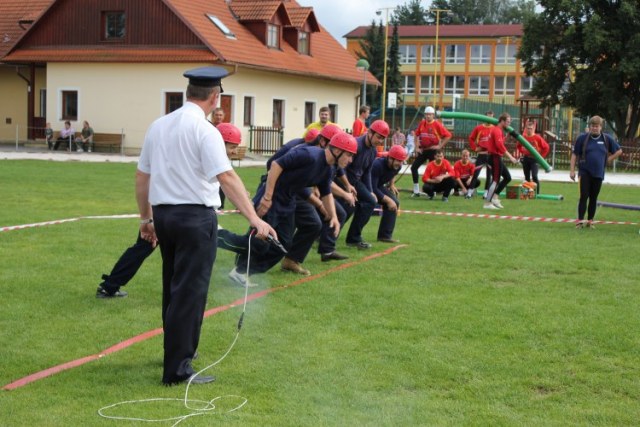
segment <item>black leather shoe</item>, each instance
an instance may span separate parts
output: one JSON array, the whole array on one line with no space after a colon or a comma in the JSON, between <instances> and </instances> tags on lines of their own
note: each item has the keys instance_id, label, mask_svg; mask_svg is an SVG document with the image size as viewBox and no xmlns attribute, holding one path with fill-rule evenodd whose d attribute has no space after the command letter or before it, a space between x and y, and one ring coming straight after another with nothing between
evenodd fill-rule
<instances>
[{"instance_id":1,"label":"black leather shoe","mask_svg":"<svg viewBox=\"0 0 640 427\"><path fill-rule=\"evenodd\" d=\"M127 292L118 290L113 293L110 293L101 286L100 285L97 289L96 294L96 298L110 298L125 297L129 294Z\"/></svg>"},{"instance_id":2,"label":"black leather shoe","mask_svg":"<svg viewBox=\"0 0 640 427\"><path fill-rule=\"evenodd\" d=\"M371 248L372 246L371 244L363 241L359 242L351 243L347 242L347 246L350 247L355 247L360 250L366 250Z\"/></svg>"},{"instance_id":3,"label":"black leather shoe","mask_svg":"<svg viewBox=\"0 0 640 427\"><path fill-rule=\"evenodd\" d=\"M335 251L333 251L333 252L325 254L321 254L321 261L323 262L327 262L333 260L339 260L337 261L349 259L349 257L345 255L343 255Z\"/></svg>"},{"instance_id":4,"label":"black leather shoe","mask_svg":"<svg viewBox=\"0 0 640 427\"><path fill-rule=\"evenodd\" d=\"M378 238L377 240L380 242L386 243L390 243L394 244L395 243L399 243L400 241L396 239L388 238Z\"/></svg>"},{"instance_id":5,"label":"black leather shoe","mask_svg":"<svg viewBox=\"0 0 640 427\"><path fill-rule=\"evenodd\" d=\"M193 376L186 380L186 382L190 381L192 385L193 384L205 384L210 383L215 381L215 377L213 376Z\"/></svg>"}]
</instances>

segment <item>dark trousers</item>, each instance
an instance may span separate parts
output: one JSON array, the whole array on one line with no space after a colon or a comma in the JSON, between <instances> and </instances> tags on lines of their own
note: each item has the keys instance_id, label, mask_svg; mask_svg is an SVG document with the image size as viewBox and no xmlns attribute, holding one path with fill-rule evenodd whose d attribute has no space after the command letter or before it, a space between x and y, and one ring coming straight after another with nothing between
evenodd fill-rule
<instances>
[{"instance_id":1,"label":"dark trousers","mask_svg":"<svg viewBox=\"0 0 640 427\"><path fill-rule=\"evenodd\" d=\"M54 150L58 150L58 148L61 144L67 148L70 149L75 150L76 146L71 137L67 137L69 138L58 138L55 143L53 149Z\"/></svg>"},{"instance_id":2,"label":"dark trousers","mask_svg":"<svg viewBox=\"0 0 640 427\"><path fill-rule=\"evenodd\" d=\"M489 167L489 160L490 158L488 154L478 154L475 163L476 168L474 174L473 181L471 184L472 188L479 188L479 176L482 170L481 166L485 165L485 175L486 177L484 189L488 190L492 180L491 172Z\"/></svg>"},{"instance_id":3,"label":"dark trousers","mask_svg":"<svg viewBox=\"0 0 640 427\"><path fill-rule=\"evenodd\" d=\"M423 187L423 191L431 198L437 193L441 192L443 195L443 197L449 197L450 194L455 185L455 180L451 177L445 179L439 183L424 183Z\"/></svg>"},{"instance_id":4,"label":"dark trousers","mask_svg":"<svg viewBox=\"0 0 640 427\"><path fill-rule=\"evenodd\" d=\"M212 269L216 258L217 242L217 218L213 209L199 205L158 205L153 207L155 228L159 240L163 263L163 284L162 313L164 332L164 370L162 382L167 383L179 382L188 378L195 372L190 363L198 346Z\"/></svg>"},{"instance_id":5,"label":"dark trousers","mask_svg":"<svg viewBox=\"0 0 640 427\"><path fill-rule=\"evenodd\" d=\"M587 172L580 171L579 180L580 196L578 206L578 219L583 221L586 211L588 215L587 220L593 220L596 212L598 196L602 185L603 179L593 177ZM588 211L587 208L587 201L588 203Z\"/></svg>"},{"instance_id":6,"label":"dark trousers","mask_svg":"<svg viewBox=\"0 0 640 427\"><path fill-rule=\"evenodd\" d=\"M357 193L357 199L355 206L350 206L346 203L341 201L341 202L346 213L346 222L352 215L353 218L346 237L346 243L358 243L362 241L362 231L369 221L375 207L377 201L365 184L360 181L352 184L356 189Z\"/></svg>"},{"instance_id":7,"label":"dark trousers","mask_svg":"<svg viewBox=\"0 0 640 427\"><path fill-rule=\"evenodd\" d=\"M413 183L416 184L419 182L419 170L420 166L421 166L429 161L431 161L435 158L435 154L436 150L434 149L422 149L422 152L418 153L412 164L411 169Z\"/></svg>"},{"instance_id":8,"label":"dark trousers","mask_svg":"<svg viewBox=\"0 0 640 427\"><path fill-rule=\"evenodd\" d=\"M136 242L124 252L113 267L110 274L102 274L103 283L101 285L107 292L112 293L118 291L121 287L126 285L135 275L147 257L151 255L155 249L151 244L142 238L139 232Z\"/></svg>"},{"instance_id":9,"label":"dark trousers","mask_svg":"<svg viewBox=\"0 0 640 427\"><path fill-rule=\"evenodd\" d=\"M315 207L301 197L296 197L295 226L296 230L293 236L290 252L285 256L299 263L303 262L310 251L314 241L319 237L322 229L322 221Z\"/></svg>"},{"instance_id":10,"label":"dark trousers","mask_svg":"<svg viewBox=\"0 0 640 427\"><path fill-rule=\"evenodd\" d=\"M262 219L270 225L276 231L280 243L284 246L287 251L291 250L293 234L295 226L294 217L294 213L275 213L271 208ZM264 273L281 261L284 255L279 249L270 244L268 249L264 254L258 255L253 253L250 259L249 274ZM236 259L236 268L240 273L245 273L249 259L248 254L239 254Z\"/></svg>"},{"instance_id":11,"label":"dark trousers","mask_svg":"<svg viewBox=\"0 0 640 427\"><path fill-rule=\"evenodd\" d=\"M489 191L490 194L487 195L487 200L490 201L494 194L498 195L504 190L511 180L511 176L509 171L502 160L502 156L495 154L490 154L490 162L492 174L492 180L497 184L493 192Z\"/></svg>"},{"instance_id":12,"label":"dark trousers","mask_svg":"<svg viewBox=\"0 0 640 427\"><path fill-rule=\"evenodd\" d=\"M531 157L525 156L521 158L521 161L525 180L530 182L533 180L536 184L536 193L539 194L540 185L538 177L538 173L539 169L538 163L535 158Z\"/></svg>"},{"instance_id":13,"label":"dark trousers","mask_svg":"<svg viewBox=\"0 0 640 427\"><path fill-rule=\"evenodd\" d=\"M325 221L323 217L322 228L320 235L318 250L318 253L323 254L327 254L335 251L337 238L334 234L334 229L329 227L329 222ZM340 225L341 231L347 219L347 215L343 205L347 204L339 199L335 199L335 205L336 215Z\"/></svg>"},{"instance_id":14,"label":"dark trousers","mask_svg":"<svg viewBox=\"0 0 640 427\"><path fill-rule=\"evenodd\" d=\"M479 180L474 180L472 176L470 181L467 186L467 181L469 177L465 178L461 178L461 180L465 186L467 190L472 189L474 189L478 187L480 183ZM454 190L459 191L457 190L462 190L462 187L458 184L457 179L454 183ZM474 184L475 182L475 186L474 188Z\"/></svg>"},{"instance_id":15,"label":"dark trousers","mask_svg":"<svg viewBox=\"0 0 640 427\"><path fill-rule=\"evenodd\" d=\"M382 216L379 225L377 239L391 239L392 237L396 222L397 216L397 211L390 211L386 204L382 203ZM391 191L386 188L382 189L382 190L385 195L389 197L395 202L399 209L400 204L398 199Z\"/></svg>"}]
</instances>

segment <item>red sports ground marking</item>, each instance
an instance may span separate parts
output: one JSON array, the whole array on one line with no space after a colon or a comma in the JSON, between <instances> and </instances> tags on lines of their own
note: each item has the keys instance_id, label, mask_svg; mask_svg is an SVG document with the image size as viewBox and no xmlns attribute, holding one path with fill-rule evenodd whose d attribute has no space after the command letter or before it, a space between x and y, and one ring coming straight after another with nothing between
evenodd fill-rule
<instances>
[{"instance_id":1,"label":"red sports ground marking","mask_svg":"<svg viewBox=\"0 0 640 427\"><path fill-rule=\"evenodd\" d=\"M87 363L124 349L138 343L154 337L163 333L162 328L157 328L138 335L111 346L97 354L88 356L51 367L27 376L12 382L2 387L3 390L13 390L24 386L35 381L45 378L69 369L78 367ZM247 301L252 301L265 296L271 293L300 285L323 277L338 271L353 267L369 261L392 253L399 249L408 245L397 245L380 252L374 253L361 259L341 264L320 273L305 277L284 285L259 291L251 294L247 296ZM244 305L244 297L228 304L216 307L205 311L204 316L206 318L238 306Z\"/></svg>"}]
</instances>

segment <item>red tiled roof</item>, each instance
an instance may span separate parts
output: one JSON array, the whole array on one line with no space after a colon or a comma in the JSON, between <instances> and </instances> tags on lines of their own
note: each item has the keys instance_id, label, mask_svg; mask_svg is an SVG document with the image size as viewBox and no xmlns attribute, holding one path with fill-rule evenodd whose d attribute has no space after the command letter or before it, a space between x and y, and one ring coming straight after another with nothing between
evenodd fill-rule
<instances>
[{"instance_id":1,"label":"red tiled roof","mask_svg":"<svg viewBox=\"0 0 640 427\"><path fill-rule=\"evenodd\" d=\"M286 8L289 15L291 22L291 26L297 28L301 28L304 24L311 13L313 9L310 7L293 7L289 6Z\"/></svg>"},{"instance_id":2,"label":"red tiled roof","mask_svg":"<svg viewBox=\"0 0 640 427\"><path fill-rule=\"evenodd\" d=\"M170 63L191 62L204 62L209 63L217 61L217 57L208 49L186 48L176 48L172 49L164 48L155 49L144 47L103 48L90 46L86 48L49 48L19 49L7 56L11 61L22 62L33 61L36 57L38 62L110 62L133 63L156 62Z\"/></svg>"},{"instance_id":3,"label":"red tiled roof","mask_svg":"<svg viewBox=\"0 0 640 427\"><path fill-rule=\"evenodd\" d=\"M319 77L334 80L362 82L362 73L356 69L357 59L353 56L321 26L321 31L313 34L311 40L311 56L298 53L293 47L283 41L280 49L269 48L254 36L246 27L236 20L224 0L163 0L204 43L225 62L256 68L264 68L285 73ZM235 39L228 38L206 17L207 13L215 15L223 22L236 37ZM284 2L285 7L301 7L294 1ZM366 79L374 84L378 81L369 74ZM246 2L234 0L232 4L241 4Z\"/></svg>"},{"instance_id":4,"label":"red tiled roof","mask_svg":"<svg viewBox=\"0 0 640 427\"><path fill-rule=\"evenodd\" d=\"M523 28L521 24L498 24L496 25L440 25L438 36L447 38L452 37L477 38L511 36L523 36ZM419 26L398 26L398 36L402 38L417 37L415 38L427 37L435 37L436 29L436 25L423 25ZM360 26L345 35L344 38L363 38L370 26Z\"/></svg>"},{"instance_id":5,"label":"red tiled roof","mask_svg":"<svg viewBox=\"0 0 640 427\"><path fill-rule=\"evenodd\" d=\"M216 62L284 73L360 83L362 79L362 73L356 69L357 59L352 55L322 27L311 36L311 55L301 54L283 39L279 49L270 48L256 38L250 30L236 19L226 0L162 0L177 17L200 39L207 49L183 48L176 46L124 46L120 47L82 46L31 48L17 48L4 58L8 61L23 62L207 62ZM13 19L22 19L29 11L40 15L52 4L53 0L2 0L1 11L21 10L12 14ZM267 10L277 13L278 8L291 8L297 16L297 9L302 9L295 0L280 1L232 0L233 8L245 5L266 6ZM228 38L206 15L216 15L236 37ZM11 46L0 54L0 58L10 50L25 32L24 30L17 35L11 35ZM377 80L368 72L367 81L376 84ZM0 22L5 21L5 15L0 14ZM315 19L315 15L311 11L309 17ZM287 14L287 22L283 25L290 25ZM29 4L31 8L20 8Z\"/></svg>"},{"instance_id":6,"label":"red tiled roof","mask_svg":"<svg viewBox=\"0 0 640 427\"><path fill-rule=\"evenodd\" d=\"M0 59L9 51L28 29L30 25L23 24L21 27L20 22L31 22L36 20L40 15L54 0L2 0L2 13L0 13Z\"/></svg>"},{"instance_id":7,"label":"red tiled roof","mask_svg":"<svg viewBox=\"0 0 640 427\"><path fill-rule=\"evenodd\" d=\"M251 1L233 1L229 5L239 21L270 21L282 5L282 1L268 1L255 0Z\"/></svg>"}]
</instances>

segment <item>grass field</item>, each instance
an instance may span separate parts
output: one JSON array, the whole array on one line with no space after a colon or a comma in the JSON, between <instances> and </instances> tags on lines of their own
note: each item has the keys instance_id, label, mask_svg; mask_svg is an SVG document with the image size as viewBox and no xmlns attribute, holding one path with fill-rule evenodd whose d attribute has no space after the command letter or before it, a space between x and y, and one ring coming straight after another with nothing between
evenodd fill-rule
<instances>
[{"instance_id":1,"label":"grass field","mask_svg":"<svg viewBox=\"0 0 640 427\"><path fill-rule=\"evenodd\" d=\"M352 263L322 263L313 251L304 265L319 276L298 284L298 277L276 270L254 277L259 286L249 292L279 289L249 302L240 338L228 357L211 371L218 379L213 385L191 386L188 398L208 401L220 395L216 411L180 421L180 426L207 426L225 423L244 426L599 425L637 425L640 418L640 297L638 281L639 226L598 224L596 230L575 230L573 224L402 213L394 235L405 246L383 253L393 246L374 243L379 217L372 217L364 236L375 245L369 252L347 248L341 238L338 250L349 255ZM107 273L124 249L135 241L137 219L81 219L73 222L0 232L0 384L4 386L33 373L100 352L123 341L161 326L160 253L153 254L127 288L129 298L103 301L94 296L101 274ZM143 424L100 418L98 409L120 402L156 398L178 399L109 408L109 415L155 419L186 416L192 412L183 406L185 387L161 387L162 336L156 336L101 358L0 394L0 426L95 426ZM39 161L0 161L0 227L98 215L122 215L136 212L133 187L135 165L43 162ZM565 201L505 200L501 215L575 218L577 185L543 183L543 193L565 195ZM208 317L204 322L196 370L217 360L233 341L241 306ZM233 264L233 254L219 250L209 294L208 309L242 299L244 290L231 284L226 276ZM481 201L452 197L449 203L411 199L403 192L400 206L407 210L484 214ZM638 187L604 185L600 198L609 202L638 204ZM639 222L638 212L600 208L596 220ZM221 215L220 224L239 233L247 224L237 215ZM254 190L262 169L238 169L250 191ZM409 189L411 179L405 176L398 186ZM235 412L225 413L243 401L248 403Z\"/></svg>"}]
</instances>

